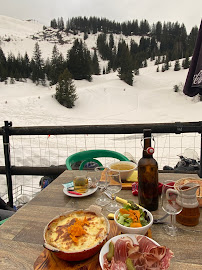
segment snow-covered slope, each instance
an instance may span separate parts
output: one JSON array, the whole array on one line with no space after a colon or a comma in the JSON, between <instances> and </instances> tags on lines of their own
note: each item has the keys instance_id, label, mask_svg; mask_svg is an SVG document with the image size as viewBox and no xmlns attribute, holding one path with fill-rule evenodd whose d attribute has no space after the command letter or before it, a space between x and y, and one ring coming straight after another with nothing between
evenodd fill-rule
<instances>
[{"instance_id":1,"label":"snow-covered slope","mask_svg":"<svg viewBox=\"0 0 202 270\"><path fill-rule=\"evenodd\" d=\"M44 59L50 58L52 54L52 50L55 43L60 51L66 58L67 52L73 45L75 39L84 39L84 33L79 33L76 35L70 33L66 34L64 31L60 31L46 26L44 30L43 25L33 20L29 21L24 21L0 15L0 45L4 52L6 56L11 52L16 56L19 54L24 55L26 51L31 59L33 52L35 43L38 42ZM93 53L99 33L88 35L88 37L85 41L87 48ZM126 37L122 35L114 35L114 41L116 46L120 39L124 39L129 44L132 39L139 43L141 36ZM58 38L58 35L61 36L63 45L61 44ZM100 64L103 66L103 63Z\"/></svg>"},{"instance_id":2,"label":"snow-covered slope","mask_svg":"<svg viewBox=\"0 0 202 270\"><path fill-rule=\"evenodd\" d=\"M43 27L44 26L37 22L32 20L28 21L24 21L1 15L0 16L0 36L3 37L9 37L9 36L14 39L15 38L19 39L21 38L25 38L31 35L36 32L41 31L42 31Z\"/></svg>"}]
</instances>

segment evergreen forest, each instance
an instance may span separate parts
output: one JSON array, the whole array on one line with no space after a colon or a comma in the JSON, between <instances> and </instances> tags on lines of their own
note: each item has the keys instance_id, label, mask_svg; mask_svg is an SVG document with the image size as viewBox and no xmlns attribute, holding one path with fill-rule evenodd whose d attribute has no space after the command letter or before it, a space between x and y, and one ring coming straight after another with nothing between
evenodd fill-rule
<instances>
[{"instance_id":1,"label":"evergreen forest","mask_svg":"<svg viewBox=\"0 0 202 270\"><path fill-rule=\"evenodd\" d=\"M133 77L139 74L139 68L146 67L148 61L155 60L155 65L157 65L157 72L161 71L164 72L170 68L170 61L176 61L174 70L177 71L181 68L179 63L179 59L183 59L182 68L189 68L190 60L188 59L192 56L198 32L198 28L194 26L188 35L184 24L167 22L150 25L147 20L140 21L136 20L120 23L103 18L91 17L79 17L71 18L66 22L61 18L51 20L49 27L62 31L67 35L71 34L75 35L79 33L83 32L83 39L75 39L72 48L67 51L66 58L60 53L56 44L53 47L51 59L44 59L40 49L40 44L36 42L31 60L26 52L23 56L19 54L16 58L11 52L6 58L2 49L0 47L0 82L4 81L8 84L8 77L11 83L22 80L31 79L36 85L40 83L44 85L48 82L52 85L57 84L61 79L61 75L68 74L72 79L79 80L85 79L91 81L93 75L105 74L111 71L118 71L119 78L130 85L133 85ZM97 34L96 48L93 48L93 54L86 46L85 41L90 34ZM140 36L139 44L132 39L128 45L122 36L130 37L136 35ZM108 62L107 67L101 70L98 62L99 57ZM121 35L117 45L115 45L114 36L116 34ZM163 64L161 70L159 70L159 64Z\"/></svg>"}]
</instances>

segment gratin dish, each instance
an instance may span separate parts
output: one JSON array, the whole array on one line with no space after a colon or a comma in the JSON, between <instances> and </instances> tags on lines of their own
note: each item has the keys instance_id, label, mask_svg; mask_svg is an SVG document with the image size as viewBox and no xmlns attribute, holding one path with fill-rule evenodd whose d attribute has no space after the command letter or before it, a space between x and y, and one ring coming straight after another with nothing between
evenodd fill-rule
<instances>
[{"instance_id":1,"label":"gratin dish","mask_svg":"<svg viewBox=\"0 0 202 270\"><path fill-rule=\"evenodd\" d=\"M74 211L70 211L66 212L61 215L57 216L50 221L45 227L43 236L44 240L44 247L55 254L58 258L69 261L78 261L90 258L99 251L106 241L110 229L110 225L108 220L101 212L99 207L95 206L90 206L88 209L84 210L83 209ZM78 243L75 244L68 233L68 228L75 223L75 217L81 218L86 217L90 225L85 227L86 234L79 237Z\"/></svg>"}]
</instances>

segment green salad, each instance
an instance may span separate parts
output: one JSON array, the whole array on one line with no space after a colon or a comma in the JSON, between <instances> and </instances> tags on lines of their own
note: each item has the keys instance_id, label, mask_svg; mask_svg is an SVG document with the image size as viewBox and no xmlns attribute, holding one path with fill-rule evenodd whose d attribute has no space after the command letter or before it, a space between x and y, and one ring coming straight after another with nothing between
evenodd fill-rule
<instances>
[{"instance_id":1,"label":"green salad","mask_svg":"<svg viewBox=\"0 0 202 270\"><path fill-rule=\"evenodd\" d=\"M149 216L148 216L146 211L145 211L134 203L133 201L129 201L130 205L128 204L124 204L123 208L119 209L119 213L117 218L117 222L122 225L128 227L142 227L147 225L148 223L149 225L150 220Z\"/></svg>"}]
</instances>

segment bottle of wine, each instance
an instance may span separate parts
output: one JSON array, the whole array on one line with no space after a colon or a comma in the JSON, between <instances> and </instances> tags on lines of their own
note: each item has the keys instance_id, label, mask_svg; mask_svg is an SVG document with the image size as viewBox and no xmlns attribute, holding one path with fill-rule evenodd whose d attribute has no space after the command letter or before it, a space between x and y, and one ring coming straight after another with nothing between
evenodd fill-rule
<instances>
[{"instance_id":1,"label":"bottle of wine","mask_svg":"<svg viewBox=\"0 0 202 270\"><path fill-rule=\"evenodd\" d=\"M143 130L144 136L144 140L143 157L139 160L138 165L138 196L139 204L145 208L150 211L153 211L158 209L158 166L157 161L153 158L154 148L151 147L151 130L149 129L145 129Z\"/></svg>"}]
</instances>

